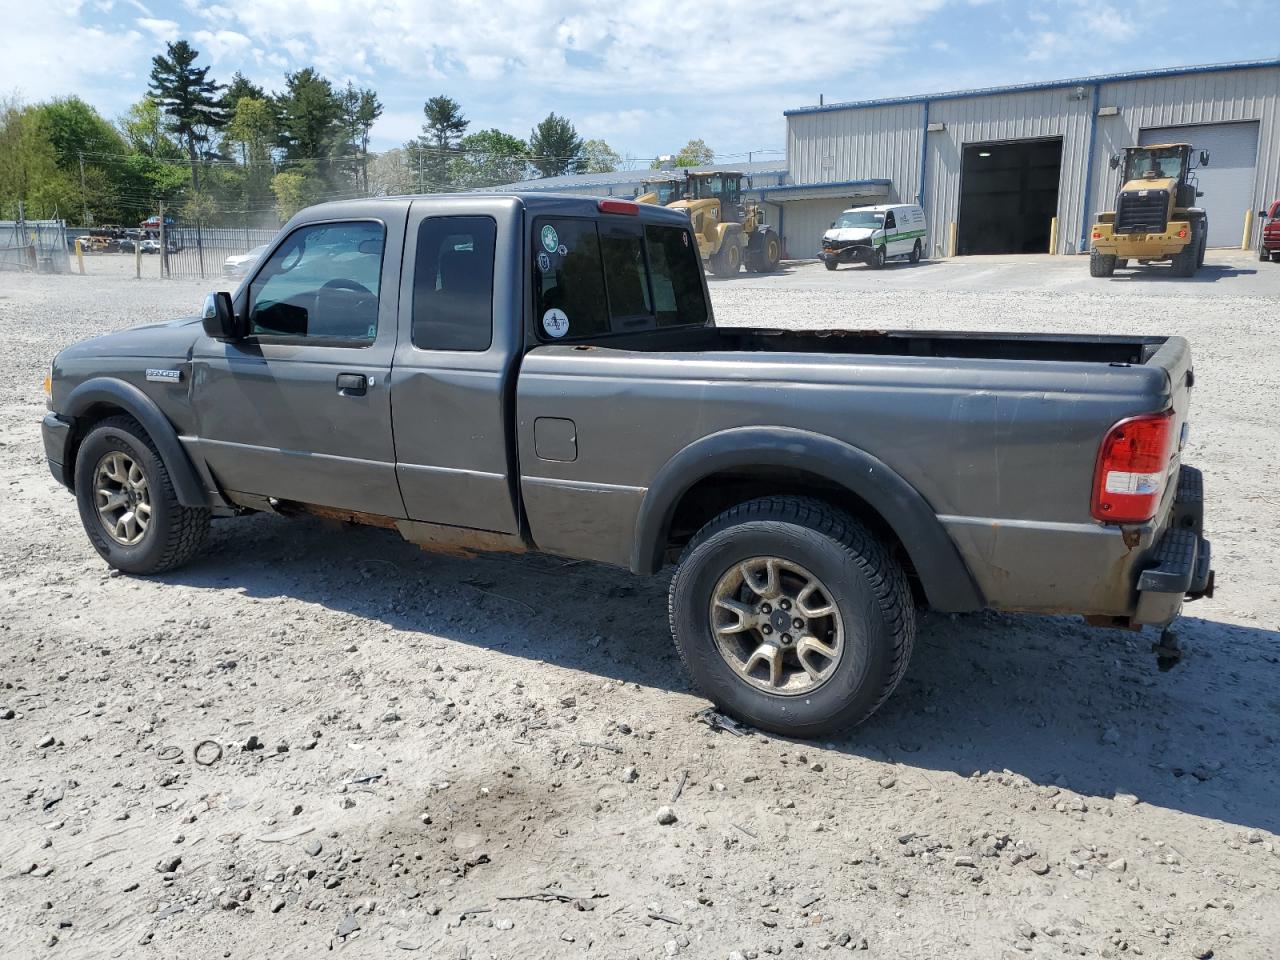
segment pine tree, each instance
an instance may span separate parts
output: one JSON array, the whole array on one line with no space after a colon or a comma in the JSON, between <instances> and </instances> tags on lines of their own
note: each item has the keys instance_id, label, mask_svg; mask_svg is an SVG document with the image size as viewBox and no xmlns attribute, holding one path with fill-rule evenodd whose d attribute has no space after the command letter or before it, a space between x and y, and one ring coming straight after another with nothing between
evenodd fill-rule
<instances>
[{"instance_id":1,"label":"pine tree","mask_svg":"<svg viewBox=\"0 0 1280 960\"><path fill-rule=\"evenodd\" d=\"M198 192L200 187L199 164L201 148L210 141L213 132L226 124L226 113L218 92L224 88L208 78L209 66L197 67L195 62L199 54L185 39L166 44L167 54L153 57L149 91L169 117L173 129L185 146L191 168L193 190Z\"/></svg>"},{"instance_id":2,"label":"pine tree","mask_svg":"<svg viewBox=\"0 0 1280 960\"><path fill-rule=\"evenodd\" d=\"M529 146L530 161L543 177L581 173L586 163L583 155L584 143L569 120L552 112L531 131Z\"/></svg>"},{"instance_id":3,"label":"pine tree","mask_svg":"<svg viewBox=\"0 0 1280 960\"><path fill-rule=\"evenodd\" d=\"M462 114L460 105L449 96L434 96L424 104L425 121L422 136L416 141L405 146L417 173L419 189L423 191L441 190L450 184L450 164L457 156L460 141L470 123Z\"/></svg>"}]
</instances>

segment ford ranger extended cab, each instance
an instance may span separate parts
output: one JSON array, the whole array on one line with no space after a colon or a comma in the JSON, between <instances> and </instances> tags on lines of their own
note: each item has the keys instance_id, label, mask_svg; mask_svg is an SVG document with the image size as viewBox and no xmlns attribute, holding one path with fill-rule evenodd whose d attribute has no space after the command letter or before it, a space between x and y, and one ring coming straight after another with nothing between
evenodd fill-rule
<instances>
[{"instance_id":1,"label":"ford ranger extended cab","mask_svg":"<svg viewBox=\"0 0 1280 960\"><path fill-rule=\"evenodd\" d=\"M69 346L53 360L43 438L52 474L75 494L88 539L112 567L142 576L176 568L197 552L212 520L257 511L316 514L391 528L421 546L458 552L542 551L656 574L673 561L669 627L692 678L721 709L761 728L805 737L865 720L904 676L916 629L916 608L1077 613L1111 626L1168 625L1185 600L1211 593L1210 549L1202 534L1201 474L1180 462L1194 374L1183 338L725 328L714 325L706 281L688 218L675 210L612 199L491 194L345 201L312 207L291 219L234 293L210 294L202 317L128 330Z\"/></svg>"}]
</instances>

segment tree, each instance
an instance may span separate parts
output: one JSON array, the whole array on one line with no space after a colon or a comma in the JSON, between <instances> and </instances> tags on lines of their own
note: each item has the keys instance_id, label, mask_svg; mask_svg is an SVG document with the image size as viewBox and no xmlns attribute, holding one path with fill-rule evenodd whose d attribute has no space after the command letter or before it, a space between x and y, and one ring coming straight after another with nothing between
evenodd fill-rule
<instances>
[{"instance_id":1,"label":"tree","mask_svg":"<svg viewBox=\"0 0 1280 960\"><path fill-rule=\"evenodd\" d=\"M614 172L619 169L619 165L623 158L602 139L590 139L583 144L582 153L585 165L585 173L605 173Z\"/></svg>"},{"instance_id":2,"label":"tree","mask_svg":"<svg viewBox=\"0 0 1280 960\"><path fill-rule=\"evenodd\" d=\"M372 196L393 196L411 193L415 189L416 183L415 176L410 168L407 152L405 148L395 148L370 157L368 193Z\"/></svg>"},{"instance_id":3,"label":"tree","mask_svg":"<svg viewBox=\"0 0 1280 960\"><path fill-rule=\"evenodd\" d=\"M459 142L459 155L453 162L450 173L452 182L463 187L493 186L515 182L524 178L528 162L526 144L520 139L493 128L468 135Z\"/></svg>"},{"instance_id":4,"label":"tree","mask_svg":"<svg viewBox=\"0 0 1280 960\"><path fill-rule=\"evenodd\" d=\"M183 152L181 146L169 136L164 114L157 100L149 94L131 106L125 114L117 120L117 126L132 152L140 155L170 160L182 158Z\"/></svg>"},{"instance_id":5,"label":"tree","mask_svg":"<svg viewBox=\"0 0 1280 960\"><path fill-rule=\"evenodd\" d=\"M248 97L256 100L267 101L268 97L265 89L249 80L238 71L233 76L232 81L227 86L223 95L223 106L228 116L234 115L236 107L241 99Z\"/></svg>"},{"instance_id":6,"label":"tree","mask_svg":"<svg viewBox=\"0 0 1280 960\"><path fill-rule=\"evenodd\" d=\"M714 152L700 137L689 141L675 157L675 163L677 167L690 167L705 166L711 164L715 158Z\"/></svg>"},{"instance_id":7,"label":"tree","mask_svg":"<svg viewBox=\"0 0 1280 960\"><path fill-rule=\"evenodd\" d=\"M239 160L243 174L243 200L252 207L259 208L271 199L270 181L272 173L272 150L278 136L275 110L267 100L244 95L237 101L234 115L226 129L227 140L238 148Z\"/></svg>"},{"instance_id":8,"label":"tree","mask_svg":"<svg viewBox=\"0 0 1280 960\"><path fill-rule=\"evenodd\" d=\"M282 172L275 175L271 182L271 188L276 198L276 209L280 218L286 221L299 211L316 201L315 188L316 182L301 172L295 170Z\"/></svg>"},{"instance_id":9,"label":"tree","mask_svg":"<svg viewBox=\"0 0 1280 960\"><path fill-rule=\"evenodd\" d=\"M585 164L582 154L584 145L570 121L552 112L531 131L528 148L531 162L543 177L549 177L581 172Z\"/></svg>"},{"instance_id":10,"label":"tree","mask_svg":"<svg viewBox=\"0 0 1280 960\"><path fill-rule=\"evenodd\" d=\"M44 218L79 210L78 185L60 169L56 152L45 120L35 108L23 106L17 99L0 101L0 218L17 219L20 201L27 217Z\"/></svg>"},{"instance_id":11,"label":"tree","mask_svg":"<svg viewBox=\"0 0 1280 960\"><path fill-rule=\"evenodd\" d=\"M313 68L307 67L293 73L286 74L286 90L277 96L277 105L280 116L279 144L285 149L285 158L292 161L316 160L326 169L336 147L342 142L342 104L331 83Z\"/></svg>"},{"instance_id":12,"label":"tree","mask_svg":"<svg viewBox=\"0 0 1280 960\"><path fill-rule=\"evenodd\" d=\"M368 89L358 89L349 82L342 96L343 117L348 142L351 152L359 161L358 178L361 189L367 193L369 189L368 150L372 126L382 114L384 108L375 91Z\"/></svg>"},{"instance_id":13,"label":"tree","mask_svg":"<svg viewBox=\"0 0 1280 960\"><path fill-rule=\"evenodd\" d=\"M405 145L406 153L417 178L419 189L423 191L441 190L449 185L450 164L456 157L459 143L469 124L462 114L460 104L445 95L431 97L424 105L425 120L421 137Z\"/></svg>"},{"instance_id":14,"label":"tree","mask_svg":"<svg viewBox=\"0 0 1280 960\"><path fill-rule=\"evenodd\" d=\"M211 140L211 132L225 125L226 115L218 93L223 87L207 78L209 67L196 67L195 61L199 54L186 40L166 43L166 55L153 56L149 91L169 117L174 131L185 145L190 165L193 188L199 191L199 165L200 149Z\"/></svg>"}]
</instances>

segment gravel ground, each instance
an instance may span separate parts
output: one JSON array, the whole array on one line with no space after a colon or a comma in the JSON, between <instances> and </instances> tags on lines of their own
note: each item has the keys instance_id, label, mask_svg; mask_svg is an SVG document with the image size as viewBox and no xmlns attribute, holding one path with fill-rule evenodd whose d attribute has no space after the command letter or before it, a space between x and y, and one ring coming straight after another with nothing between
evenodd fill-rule
<instances>
[{"instance_id":1,"label":"gravel ground","mask_svg":"<svg viewBox=\"0 0 1280 960\"><path fill-rule=\"evenodd\" d=\"M1082 258L972 259L875 273L796 264L782 274L713 284L721 323L1172 333L1191 338L1197 371L1189 461L1204 469L1219 585L1216 598L1191 605L1178 628L1189 655L1172 673L1157 673L1148 635L1090 629L1070 618L924 616L914 662L899 692L869 723L830 743L804 743L704 726L665 629L665 580L546 557L463 560L423 554L387 532L265 517L219 522L203 554L185 570L150 580L112 575L85 541L72 499L49 478L39 440L40 380L57 348L88 335L197 310L204 283L131 279L121 263L92 257L89 278L0 275L0 336L8 357L0 387L0 938L5 956L292 958L336 951L362 957L788 957L997 958L1030 956L1275 958L1280 935L1280 692L1280 581L1272 544L1280 513L1274 480L1280 351L1271 330L1280 311L1280 285L1246 256L1213 254L1202 283L1175 285L1154 274L1089 284Z\"/></svg>"}]
</instances>

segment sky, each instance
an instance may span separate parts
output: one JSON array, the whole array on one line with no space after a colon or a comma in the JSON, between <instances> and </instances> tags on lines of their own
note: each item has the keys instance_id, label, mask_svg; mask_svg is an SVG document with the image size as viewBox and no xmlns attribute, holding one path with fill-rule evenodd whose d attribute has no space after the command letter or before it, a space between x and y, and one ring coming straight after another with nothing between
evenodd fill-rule
<instances>
[{"instance_id":1,"label":"sky","mask_svg":"<svg viewBox=\"0 0 1280 960\"><path fill-rule=\"evenodd\" d=\"M570 117L583 137L604 139L621 154L640 160L677 151L689 138L702 137L722 160L782 158L785 154L784 109L818 103L924 93L1162 67L1280 57L1280 5L1274 0L1164 0L1154 6L1105 0L849 0L821 3L708 0L675 3L652 0L219 0L0 0L0 94L32 101L75 94L114 119L145 92L151 59L170 40L187 37L222 83L238 70L268 89L279 89L285 72L313 64L333 81L375 88L386 108L373 133L373 149L393 147L421 132L423 100L441 93L455 98L475 131L493 126L522 137L550 111Z\"/></svg>"}]
</instances>

